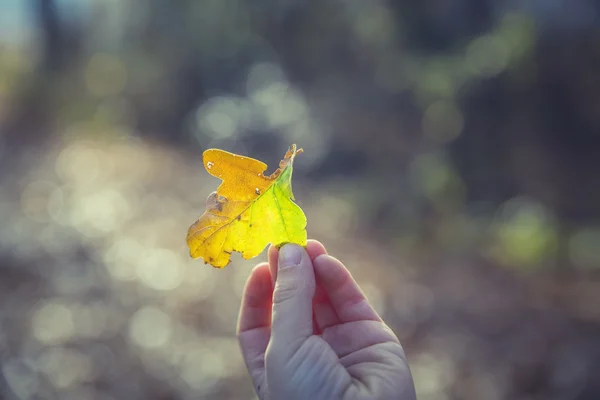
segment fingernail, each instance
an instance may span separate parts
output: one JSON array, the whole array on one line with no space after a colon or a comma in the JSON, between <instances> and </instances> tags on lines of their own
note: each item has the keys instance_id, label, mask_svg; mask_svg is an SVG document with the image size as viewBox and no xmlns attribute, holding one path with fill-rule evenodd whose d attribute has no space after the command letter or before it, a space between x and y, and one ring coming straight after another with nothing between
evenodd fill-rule
<instances>
[{"instance_id":1,"label":"fingernail","mask_svg":"<svg viewBox=\"0 0 600 400\"><path fill-rule=\"evenodd\" d=\"M304 250L300 246L293 244L287 244L282 247L279 252L278 268L280 269L288 267L298 266L301 262Z\"/></svg>"}]
</instances>

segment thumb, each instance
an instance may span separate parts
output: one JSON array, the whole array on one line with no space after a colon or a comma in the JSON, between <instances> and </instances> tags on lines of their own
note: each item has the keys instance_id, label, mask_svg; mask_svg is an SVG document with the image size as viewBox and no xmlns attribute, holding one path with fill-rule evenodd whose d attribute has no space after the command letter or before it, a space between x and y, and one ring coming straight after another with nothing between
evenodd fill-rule
<instances>
[{"instance_id":1,"label":"thumb","mask_svg":"<svg viewBox=\"0 0 600 400\"><path fill-rule=\"evenodd\" d=\"M280 249L279 253L277 277L273 294L273 310L271 332L271 347L277 349L277 354L285 360L292 356L307 338L313 334L312 310L312 300L315 290L315 277L312 263L308 254L303 247L293 244L287 244Z\"/></svg>"}]
</instances>

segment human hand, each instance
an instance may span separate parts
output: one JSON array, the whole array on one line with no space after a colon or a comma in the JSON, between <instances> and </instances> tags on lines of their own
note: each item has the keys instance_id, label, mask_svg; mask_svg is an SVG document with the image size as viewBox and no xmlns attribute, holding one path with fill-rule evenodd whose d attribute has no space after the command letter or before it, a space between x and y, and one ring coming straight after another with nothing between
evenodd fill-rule
<instances>
[{"instance_id":1,"label":"human hand","mask_svg":"<svg viewBox=\"0 0 600 400\"><path fill-rule=\"evenodd\" d=\"M322 243L310 240L305 248L291 244L283 246L279 252L274 246L269 249L268 263L261 263L254 268L245 286L238 324L238 336L245 361L259 398L274 400L311 399L385 399L416 400L414 385L404 352L397 338L376 313L345 266L338 260L328 255Z\"/></svg>"}]
</instances>

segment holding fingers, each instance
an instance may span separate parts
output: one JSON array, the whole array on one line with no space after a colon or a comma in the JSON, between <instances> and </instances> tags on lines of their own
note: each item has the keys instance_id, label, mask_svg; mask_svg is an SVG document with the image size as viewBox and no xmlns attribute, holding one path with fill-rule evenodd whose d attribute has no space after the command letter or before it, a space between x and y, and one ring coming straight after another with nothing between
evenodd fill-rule
<instances>
[{"instance_id":1,"label":"holding fingers","mask_svg":"<svg viewBox=\"0 0 600 400\"><path fill-rule=\"evenodd\" d=\"M323 245L315 241L309 241L306 250L296 245L286 245L279 251L273 247L269 251L269 263L259 265L253 270L245 288L238 327L239 340L246 363L258 394L261 399L377 399L415 399L414 386L402 349L395 335L384 323L372 307L349 272L341 262L327 254Z\"/></svg>"}]
</instances>

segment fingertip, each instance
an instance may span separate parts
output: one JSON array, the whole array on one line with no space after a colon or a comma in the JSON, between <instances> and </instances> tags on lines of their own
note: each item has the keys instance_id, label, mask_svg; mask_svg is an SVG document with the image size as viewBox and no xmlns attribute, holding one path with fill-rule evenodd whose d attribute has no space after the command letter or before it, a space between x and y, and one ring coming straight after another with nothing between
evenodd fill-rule
<instances>
[{"instance_id":1,"label":"fingertip","mask_svg":"<svg viewBox=\"0 0 600 400\"><path fill-rule=\"evenodd\" d=\"M270 271L271 277L271 281L273 285L275 284L277 276L277 270L278 262L279 250L276 246L272 245L269 247L268 254L268 266Z\"/></svg>"},{"instance_id":2,"label":"fingertip","mask_svg":"<svg viewBox=\"0 0 600 400\"><path fill-rule=\"evenodd\" d=\"M242 298L242 302L238 319L237 330L238 335L251 330L259 328L270 326L271 300L273 291L267 264L263 263L255 267L247 281Z\"/></svg>"},{"instance_id":3,"label":"fingertip","mask_svg":"<svg viewBox=\"0 0 600 400\"><path fill-rule=\"evenodd\" d=\"M274 285L276 281L277 277L278 260L279 256L279 250L276 246L270 245L268 252L268 262L271 275L272 284ZM310 257L311 261L322 255L327 254L327 250L323 244L317 240L309 239L305 248Z\"/></svg>"},{"instance_id":4,"label":"fingertip","mask_svg":"<svg viewBox=\"0 0 600 400\"><path fill-rule=\"evenodd\" d=\"M242 308L249 308L264 306L270 299L273 289L268 264L263 262L255 266L252 270L245 284L243 292L243 301Z\"/></svg>"},{"instance_id":5,"label":"fingertip","mask_svg":"<svg viewBox=\"0 0 600 400\"><path fill-rule=\"evenodd\" d=\"M261 262L257 264L251 269L251 274L262 269L268 263L264 262Z\"/></svg>"},{"instance_id":6,"label":"fingertip","mask_svg":"<svg viewBox=\"0 0 600 400\"><path fill-rule=\"evenodd\" d=\"M311 239L307 241L306 250L310 257L313 262L318 256L325 254L327 254L327 251L324 245L320 242L316 240Z\"/></svg>"},{"instance_id":7,"label":"fingertip","mask_svg":"<svg viewBox=\"0 0 600 400\"><path fill-rule=\"evenodd\" d=\"M271 244L269 247L268 252L268 261L269 263L273 263L273 261L276 265L279 250L277 247Z\"/></svg>"},{"instance_id":8,"label":"fingertip","mask_svg":"<svg viewBox=\"0 0 600 400\"><path fill-rule=\"evenodd\" d=\"M248 279L255 279L259 281L264 283L265 280L270 282L270 272L269 267L267 262L261 262L252 268L251 273L251 274Z\"/></svg>"},{"instance_id":9,"label":"fingertip","mask_svg":"<svg viewBox=\"0 0 600 400\"><path fill-rule=\"evenodd\" d=\"M328 288L332 288L332 286L337 286L342 284L349 280L354 280L350 272L343 263L334 257L327 254L321 254L312 261L315 269L315 273L319 282Z\"/></svg>"}]
</instances>

